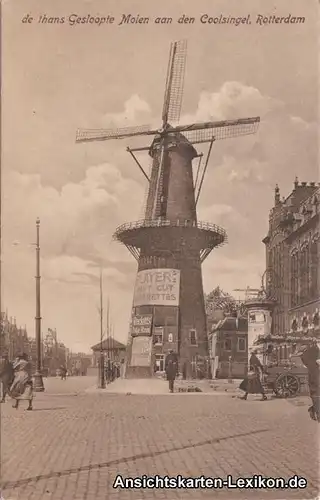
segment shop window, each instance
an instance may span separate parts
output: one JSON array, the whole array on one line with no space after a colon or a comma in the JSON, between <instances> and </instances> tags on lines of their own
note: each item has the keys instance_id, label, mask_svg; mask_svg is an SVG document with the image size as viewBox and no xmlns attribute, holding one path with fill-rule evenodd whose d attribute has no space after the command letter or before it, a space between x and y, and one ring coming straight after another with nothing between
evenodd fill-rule
<instances>
[{"instance_id":1,"label":"shop window","mask_svg":"<svg viewBox=\"0 0 320 500\"><path fill-rule=\"evenodd\" d=\"M156 354L155 357L155 372L163 372L165 368L165 356L161 354Z\"/></svg>"},{"instance_id":2,"label":"shop window","mask_svg":"<svg viewBox=\"0 0 320 500\"><path fill-rule=\"evenodd\" d=\"M163 327L155 327L154 330L153 336L153 340L155 345L162 345L163 343Z\"/></svg>"}]
</instances>

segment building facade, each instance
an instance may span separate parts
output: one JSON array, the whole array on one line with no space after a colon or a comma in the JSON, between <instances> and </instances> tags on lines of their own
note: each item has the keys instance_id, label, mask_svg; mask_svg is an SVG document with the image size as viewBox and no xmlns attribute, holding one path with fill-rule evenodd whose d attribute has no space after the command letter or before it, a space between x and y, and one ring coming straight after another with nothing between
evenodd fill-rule
<instances>
[{"instance_id":1,"label":"building facade","mask_svg":"<svg viewBox=\"0 0 320 500\"><path fill-rule=\"evenodd\" d=\"M105 358L109 358L114 361L120 362L125 359L126 351L126 346L117 340L112 337L108 337L101 342L103 344L99 343L91 347L92 352L91 361L91 366L95 368L99 366L100 359L102 353Z\"/></svg>"},{"instance_id":2,"label":"building facade","mask_svg":"<svg viewBox=\"0 0 320 500\"><path fill-rule=\"evenodd\" d=\"M266 248L266 286L267 294L275 300L272 322L272 335L280 335L291 332L306 332L312 330L319 321L320 293L319 258L319 238L320 234L319 213L320 187L314 182L300 182L296 179L294 183L294 188L287 198L281 200L278 185L275 190L275 202L269 217L269 231L263 242Z\"/></svg>"},{"instance_id":3,"label":"building facade","mask_svg":"<svg viewBox=\"0 0 320 500\"><path fill-rule=\"evenodd\" d=\"M31 349L30 340L28 337L26 327L22 328L17 326L16 319L12 317L9 317L7 313L1 313L0 328L0 351L1 356L7 355L11 361L21 354L26 353L30 357Z\"/></svg>"},{"instance_id":4,"label":"building facade","mask_svg":"<svg viewBox=\"0 0 320 500\"><path fill-rule=\"evenodd\" d=\"M234 317L226 317L217 324L213 329L209 337L210 356L211 364L211 371L213 378L227 378L231 376L234 378L240 378L244 376L247 368L248 350L248 321L246 317Z\"/></svg>"}]
</instances>

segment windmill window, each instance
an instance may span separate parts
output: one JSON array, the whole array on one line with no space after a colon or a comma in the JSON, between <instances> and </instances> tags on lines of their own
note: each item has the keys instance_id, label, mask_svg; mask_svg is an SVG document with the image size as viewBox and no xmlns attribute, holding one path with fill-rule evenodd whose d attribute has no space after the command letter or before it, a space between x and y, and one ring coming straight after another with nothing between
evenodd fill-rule
<instances>
[{"instance_id":1,"label":"windmill window","mask_svg":"<svg viewBox=\"0 0 320 500\"><path fill-rule=\"evenodd\" d=\"M195 329L191 329L189 333L190 343L190 345L196 346L198 345L197 340L197 333Z\"/></svg>"}]
</instances>

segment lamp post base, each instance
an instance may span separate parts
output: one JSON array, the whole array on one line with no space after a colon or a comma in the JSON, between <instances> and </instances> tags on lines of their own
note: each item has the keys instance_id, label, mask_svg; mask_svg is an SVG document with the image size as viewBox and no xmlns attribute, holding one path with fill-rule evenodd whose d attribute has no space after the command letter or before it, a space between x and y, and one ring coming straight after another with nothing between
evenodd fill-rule
<instances>
[{"instance_id":1,"label":"lamp post base","mask_svg":"<svg viewBox=\"0 0 320 500\"><path fill-rule=\"evenodd\" d=\"M44 392L45 388L44 387L42 374L38 371L37 370L33 377L34 385L34 391L37 392Z\"/></svg>"},{"instance_id":2,"label":"lamp post base","mask_svg":"<svg viewBox=\"0 0 320 500\"><path fill-rule=\"evenodd\" d=\"M99 378L98 388L101 389L105 389L106 387L106 381L104 375L105 374L98 374L100 375Z\"/></svg>"},{"instance_id":3,"label":"lamp post base","mask_svg":"<svg viewBox=\"0 0 320 500\"><path fill-rule=\"evenodd\" d=\"M99 377L98 388L101 389L105 389L106 387L106 383L104 369L104 358L103 354L100 355L99 372Z\"/></svg>"}]
</instances>

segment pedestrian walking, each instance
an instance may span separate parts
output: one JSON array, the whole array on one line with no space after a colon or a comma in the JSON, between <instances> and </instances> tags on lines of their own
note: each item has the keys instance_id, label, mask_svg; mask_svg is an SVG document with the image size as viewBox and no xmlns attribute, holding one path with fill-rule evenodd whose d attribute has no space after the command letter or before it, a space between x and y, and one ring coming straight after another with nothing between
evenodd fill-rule
<instances>
[{"instance_id":1,"label":"pedestrian walking","mask_svg":"<svg viewBox=\"0 0 320 500\"><path fill-rule=\"evenodd\" d=\"M174 350L169 350L169 352L165 360L165 370L168 382L169 382L169 390L172 394L174 391L174 383L178 370L178 358L177 354L172 351Z\"/></svg>"},{"instance_id":2,"label":"pedestrian walking","mask_svg":"<svg viewBox=\"0 0 320 500\"><path fill-rule=\"evenodd\" d=\"M320 353L319 344L315 343L305 349L301 356L301 360L306 367L308 371L308 381L310 397L312 402L312 406L308 410L311 419L320 422Z\"/></svg>"},{"instance_id":3,"label":"pedestrian walking","mask_svg":"<svg viewBox=\"0 0 320 500\"><path fill-rule=\"evenodd\" d=\"M61 376L61 380L66 380L67 370L65 366L63 365L61 365L60 370Z\"/></svg>"},{"instance_id":4,"label":"pedestrian walking","mask_svg":"<svg viewBox=\"0 0 320 500\"><path fill-rule=\"evenodd\" d=\"M241 383L239 388L246 393L239 399L247 400L248 394L261 394L262 398L260 399L263 401L267 400L261 381L261 376L263 372L263 367L260 361L256 355L257 351L253 351L250 358L249 363L249 369L247 375Z\"/></svg>"},{"instance_id":5,"label":"pedestrian walking","mask_svg":"<svg viewBox=\"0 0 320 500\"><path fill-rule=\"evenodd\" d=\"M13 381L14 375L14 371L12 363L9 360L7 355L5 355L2 360L0 371L1 388L2 392L1 403L4 403L5 401L6 396Z\"/></svg>"},{"instance_id":6,"label":"pedestrian walking","mask_svg":"<svg viewBox=\"0 0 320 500\"><path fill-rule=\"evenodd\" d=\"M24 353L16 358L13 364L14 373L14 377L13 382L9 390L9 394L15 401L13 408L18 409L19 403L22 400L27 400L29 404L27 410L32 410L33 390L33 385L31 373L31 366L28 360L28 356Z\"/></svg>"}]
</instances>

